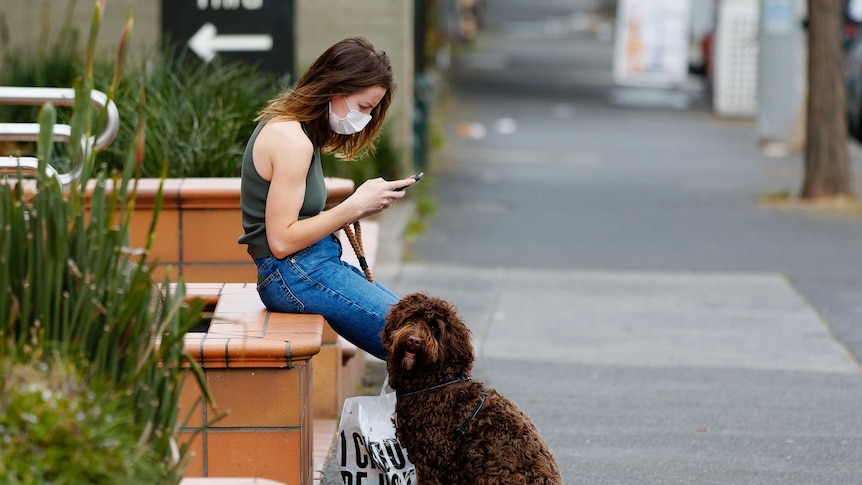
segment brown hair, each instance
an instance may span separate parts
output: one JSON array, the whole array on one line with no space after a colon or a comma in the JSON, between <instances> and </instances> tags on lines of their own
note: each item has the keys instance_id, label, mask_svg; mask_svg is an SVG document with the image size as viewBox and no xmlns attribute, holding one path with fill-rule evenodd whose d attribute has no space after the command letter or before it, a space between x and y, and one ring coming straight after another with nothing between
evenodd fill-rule
<instances>
[{"instance_id":1,"label":"brown hair","mask_svg":"<svg viewBox=\"0 0 862 485\"><path fill-rule=\"evenodd\" d=\"M294 88L283 92L273 99L259 112L256 121L279 117L299 121L305 124L311 142L326 153L341 152L346 159L353 159L372 150L374 142L381 130L396 87L388 56L384 51L377 51L369 40L363 37L350 37L336 43L319 56L301 78ZM329 102L333 97L350 95L374 86L380 86L386 89L384 96L371 112L372 119L362 131L352 135L335 134L328 125Z\"/></svg>"}]
</instances>

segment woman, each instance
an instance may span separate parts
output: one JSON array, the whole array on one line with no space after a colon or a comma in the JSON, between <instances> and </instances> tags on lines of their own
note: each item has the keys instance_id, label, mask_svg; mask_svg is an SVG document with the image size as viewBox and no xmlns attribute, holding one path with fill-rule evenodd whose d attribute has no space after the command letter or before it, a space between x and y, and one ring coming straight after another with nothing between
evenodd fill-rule
<instances>
[{"instance_id":1,"label":"woman","mask_svg":"<svg viewBox=\"0 0 862 485\"><path fill-rule=\"evenodd\" d=\"M378 50L364 37L346 38L332 46L315 61L293 89L280 94L262 109L257 119L259 123L249 139L243 158L241 192L242 219L244 232L238 243L245 244L258 269L257 289L267 309L281 312L322 314L335 331L360 348L381 359L385 359L380 336L386 313L399 298L381 285L367 281L359 269L340 260L342 248L334 232L343 226L384 210L404 195L403 188L415 182L413 178L391 181L379 178L367 181L338 206L323 211L327 195L320 160L320 152L339 152L347 159L353 159L369 151L380 132L396 86L387 55Z\"/></svg>"}]
</instances>

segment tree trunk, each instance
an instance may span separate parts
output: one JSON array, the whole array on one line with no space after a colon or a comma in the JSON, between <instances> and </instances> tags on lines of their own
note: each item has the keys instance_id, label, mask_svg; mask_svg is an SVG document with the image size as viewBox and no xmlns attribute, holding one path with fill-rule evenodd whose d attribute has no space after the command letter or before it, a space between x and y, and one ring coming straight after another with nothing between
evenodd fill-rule
<instances>
[{"instance_id":1,"label":"tree trunk","mask_svg":"<svg viewBox=\"0 0 862 485\"><path fill-rule=\"evenodd\" d=\"M853 196L853 188L847 143L847 124L845 110L845 86L843 76L843 53L841 45L842 19L842 0L808 0L809 29L808 36L809 53L808 58L808 106L804 180L801 197L807 199L846 196Z\"/></svg>"}]
</instances>

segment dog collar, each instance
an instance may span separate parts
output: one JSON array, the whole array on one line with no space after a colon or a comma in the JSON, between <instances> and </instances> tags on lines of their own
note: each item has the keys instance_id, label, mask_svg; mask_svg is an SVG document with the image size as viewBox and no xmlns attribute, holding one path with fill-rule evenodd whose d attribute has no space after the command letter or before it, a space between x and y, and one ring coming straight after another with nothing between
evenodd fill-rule
<instances>
[{"instance_id":1,"label":"dog collar","mask_svg":"<svg viewBox=\"0 0 862 485\"><path fill-rule=\"evenodd\" d=\"M472 380L469 376L461 375L455 377L436 385L430 387L407 393L396 392L396 397L399 399L413 395L432 390L440 388L453 384L460 382Z\"/></svg>"}]
</instances>

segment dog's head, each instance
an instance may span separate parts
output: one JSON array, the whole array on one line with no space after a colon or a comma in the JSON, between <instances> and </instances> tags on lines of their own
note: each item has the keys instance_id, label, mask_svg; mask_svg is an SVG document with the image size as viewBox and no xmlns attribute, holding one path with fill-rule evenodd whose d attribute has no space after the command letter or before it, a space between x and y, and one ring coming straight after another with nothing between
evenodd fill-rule
<instances>
[{"instance_id":1,"label":"dog's head","mask_svg":"<svg viewBox=\"0 0 862 485\"><path fill-rule=\"evenodd\" d=\"M401 373L411 373L415 374L436 373L446 370L451 372L469 375L474 359L470 330L459 316L455 307L442 299L431 297L421 293L415 293L405 297L393 306L386 318L386 323L382 333L383 347L387 353L388 367Z\"/></svg>"}]
</instances>

